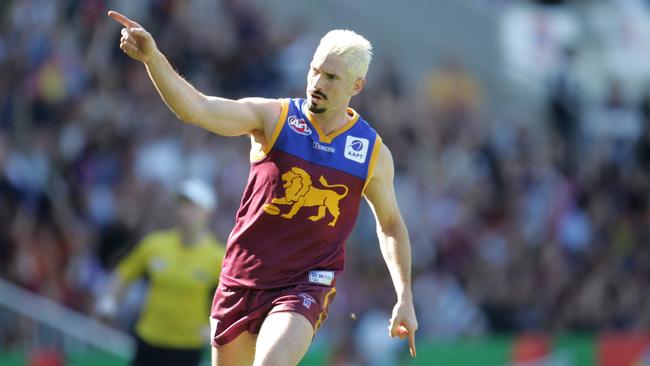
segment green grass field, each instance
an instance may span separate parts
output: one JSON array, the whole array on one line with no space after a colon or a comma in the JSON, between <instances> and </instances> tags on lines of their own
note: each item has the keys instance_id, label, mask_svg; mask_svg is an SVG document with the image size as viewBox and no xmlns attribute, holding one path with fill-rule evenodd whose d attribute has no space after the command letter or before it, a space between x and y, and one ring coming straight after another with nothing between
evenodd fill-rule
<instances>
[{"instance_id":1,"label":"green grass field","mask_svg":"<svg viewBox=\"0 0 650 366\"><path fill-rule=\"evenodd\" d=\"M502 336L456 342L422 343L418 344L418 358L410 359L405 348L399 366L419 366L442 365L465 366L504 366L511 363L513 352L514 337ZM549 357L560 358L573 366L589 366L596 365L596 351L595 338L590 336L562 336L553 338ZM118 358L99 352L86 352L75 354L68 354L66 358L66 365L83 366L128 366L128 360ZM325 346L312 347L299 366L326 366L331 356ZM23 366L27 365L25 354L20 352L0 353L0 366ZM205 358L206 364L209 364L210 351L206 349Z\"/></svg>"}]
</instances>

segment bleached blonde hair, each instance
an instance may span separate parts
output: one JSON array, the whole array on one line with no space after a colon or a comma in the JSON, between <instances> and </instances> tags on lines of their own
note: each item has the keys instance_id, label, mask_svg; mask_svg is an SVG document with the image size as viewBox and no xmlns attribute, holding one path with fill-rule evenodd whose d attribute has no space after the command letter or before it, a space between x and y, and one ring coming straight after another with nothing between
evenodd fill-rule
<instances>
[{"instance_id":1,"label":"bleached blonde hair","mask_svg":"<svg viewBox=\"0 0 650 366\"><path fill-rule=\"evenodd\" d=\"M322 37L316 52L327 52L327 54L335 54L341 56L349 67L349 71L354 78L358 77L365 78L373 55L371 43L364 37L351 30L336 29L329 31L326 35Z\"/></svg>"}]
</instances>

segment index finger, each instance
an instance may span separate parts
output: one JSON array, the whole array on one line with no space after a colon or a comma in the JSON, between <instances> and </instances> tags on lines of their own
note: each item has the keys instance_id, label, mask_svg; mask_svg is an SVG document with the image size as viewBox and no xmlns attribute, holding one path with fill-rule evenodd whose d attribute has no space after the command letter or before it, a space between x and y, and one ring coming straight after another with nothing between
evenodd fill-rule
<instances>
[{"instance_id":1,"label":"index finger","mask_svg":"<svg viewBox=\"0 0 650 366\"><path fill-rule=\"evenodd\" d=\"M417 354L416 349L415 341L415 337L414 332L409 332L409 348L411 356L411 357L415 358Z\"/></svg>"},{"instance_id":2,"label":"index finger","mask_svg":"<svg viewBox=\"0 0 650 366\"><path fill-rule=\"evenodd\" d=\"M137 23L131 20L127 17L118 12L114 11L109 11L107 15L123 25L128 28L140 28L141 26Z\"/></svg>"}]
</instances>

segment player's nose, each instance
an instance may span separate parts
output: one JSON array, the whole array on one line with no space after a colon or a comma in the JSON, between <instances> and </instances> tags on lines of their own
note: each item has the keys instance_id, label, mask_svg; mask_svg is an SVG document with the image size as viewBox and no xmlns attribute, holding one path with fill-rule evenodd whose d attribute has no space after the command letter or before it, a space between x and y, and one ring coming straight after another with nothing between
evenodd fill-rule
<instances>
[{"instance_id":1,"label":"player's nose","mask_svg":"<svg viewBox=\"0 0 650 366\"><path fill-rule=\"evenodd\" d=\"M321 74L317 74L312 76L312 85L314 90L319 90L321 89L324 82L324 79L322 75Z\"/></svg>"}]
</instances>

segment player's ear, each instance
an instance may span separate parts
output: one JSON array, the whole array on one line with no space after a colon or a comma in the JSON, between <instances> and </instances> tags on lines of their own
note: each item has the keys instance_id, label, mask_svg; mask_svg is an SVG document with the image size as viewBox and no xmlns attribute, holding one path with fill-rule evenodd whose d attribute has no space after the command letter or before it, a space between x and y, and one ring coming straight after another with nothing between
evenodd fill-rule
<instances>
[{"instance_id":1,"label":"player's ear","mask_svg":"<svg viewBox=\"0 0 650 366\"><path fill-rule=\"evenodd\" d=\"M358 77L353 84L352 89L352 96L356 96L357 95L362 91L366 84L366 79L362 77Z\"/></svg>"}]
</instances>

